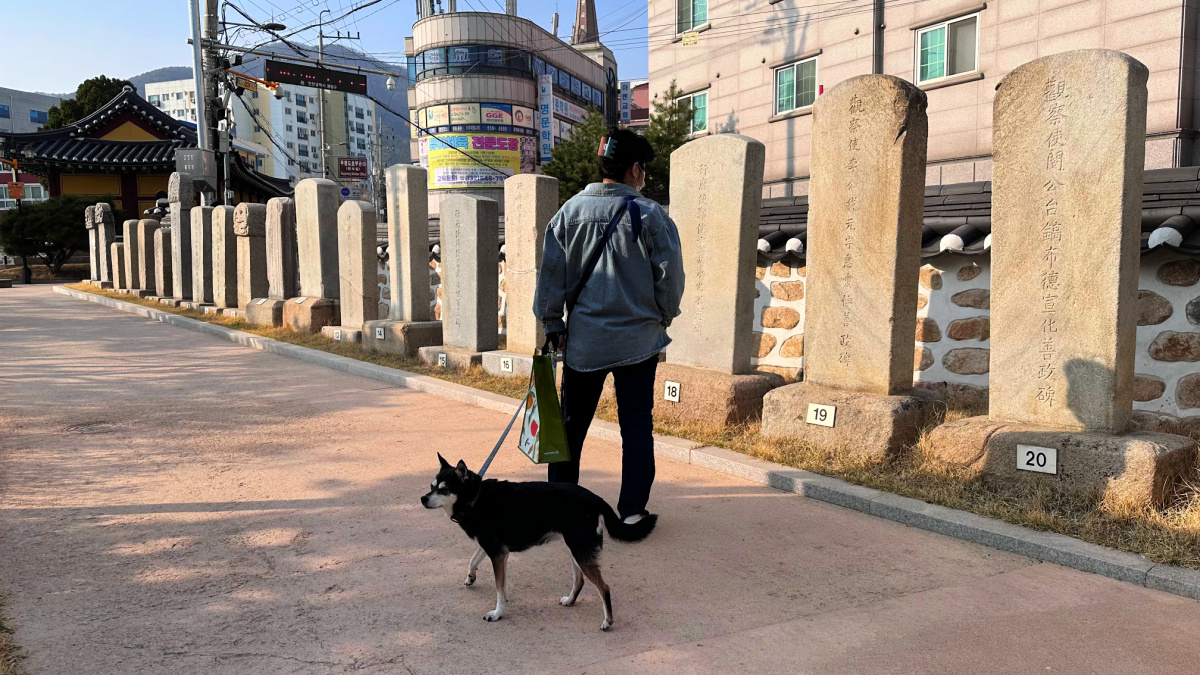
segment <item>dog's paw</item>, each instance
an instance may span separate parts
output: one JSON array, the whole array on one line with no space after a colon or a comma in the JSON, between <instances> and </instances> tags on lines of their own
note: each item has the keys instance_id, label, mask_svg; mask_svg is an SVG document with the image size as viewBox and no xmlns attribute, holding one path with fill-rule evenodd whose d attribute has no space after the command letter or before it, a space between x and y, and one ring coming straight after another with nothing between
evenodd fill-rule
<instances>
[{"instance_id":1,"label":"dog's paw","mask_svg":"<svg viewBox=\"0 0 1200 675\"><path fill-rule=\"evenodd\" d=\"M463 583L464 586L472 586L476 580L476 574L469 574L466 578Z\"/></svg>"},{"instance_id":2,"label":"dog's paw","mask_svg":"<svg viewBox=\"0 0 1200 675\"><path fill-rule=\"evenodd\" d=\"M560 600L560 604L565 607L570 607L574 605L575 599L570 596L563 596Z\"/></svg>"},{"instance_id":3,"label":"dog's paw","mask_svg":"<svg viewBox=\"0 0 1200 675\"><path fill-rule=\"evenodd\" d=\"M503 615L499 610L494 610L485 614L483 618L489 622L493 622L501 620Z\"/></svg>"},{"instance_id":4,"label":"dog's paw","mask_svg":"<svg viewBox=\"0 0 1200 675\"><path fill-rule=\"evenodd\" d=\"M612 628L613 622L607 619L602 621L601 630L606 632Z\"/></svg>"}]
</instances>

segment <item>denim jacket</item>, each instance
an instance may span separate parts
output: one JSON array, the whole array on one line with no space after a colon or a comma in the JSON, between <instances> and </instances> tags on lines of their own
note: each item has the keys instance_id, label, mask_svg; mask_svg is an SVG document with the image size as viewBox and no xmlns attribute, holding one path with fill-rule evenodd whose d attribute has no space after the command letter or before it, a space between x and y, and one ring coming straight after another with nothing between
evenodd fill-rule
<instances>
[{"instance_id":1,"label":"denim jacket","mask_svg":"<svg viewBox=\"0 0 1200 675\"><path fill-rule=\"evenodd\" d=\"M635 196L642 215L641 233L635 240L628 212L622 216L572 312L565 364L576 371L595 371L637 362L660 353L670 341L666 329L678 314L685 283L677 228L659 204L643 197L633 188L621 183L593 183L564 204L548 225L533 310L548 332L564 331L565 300L583 273L581 267L627 196Z\"/></svg>"}]
</instances>

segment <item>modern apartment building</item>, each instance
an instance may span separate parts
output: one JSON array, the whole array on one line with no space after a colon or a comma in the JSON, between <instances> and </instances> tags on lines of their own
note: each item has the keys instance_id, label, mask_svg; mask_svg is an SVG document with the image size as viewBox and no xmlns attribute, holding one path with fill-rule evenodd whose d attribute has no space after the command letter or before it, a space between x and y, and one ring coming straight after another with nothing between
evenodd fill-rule
<instances>
[{"instance_id":1,"label":"modern apartment building","mask_svg":"<svg viewBox=\"0 0 1200 675\"><path fill-rule=\"evenodd\" d=\"M38 131L41 125L48 123L48 110L62 101L60 97L0 87L0 132L27 133Z\"/></svg>"},{"instance_id":2,"label":"modern apartment building","mask_svg":"<svg viewBox=\"0 0 1200 675\"><path fill-rule=\"evenodd\" d=\"M741 133L761 140L766 146L765 197L807 195L813 104L823 91L853 76L881 72L911 81L927 92L929 104L928 185L991 180L992 104L998 82L1011 70L1039 56L1082 48L1106 48L1127 52L1150 69L1146 166L1151 169L1184 166L1200 162L1196 138L1200 108L1196 104L1198 5L1196 0L948 0L860 0L841 2L816 0L649 0L650 92L656 99L675 81L693 104L693 133Z\"/></svg>"},{"instance_id":3,"label":"modern apartment building","mask_svg":"<svg viewBox=\"0 0 1200 675\"><path fill-rule=\"evenodd\" d=\"M291 85L279 85L280 96L264 87L256 91L245 91L240 98L231 98L228 114L231 121L231 145L250 166L269 176L288 179L293 185L302 178L322 176L322 160L320 139L320 92L314 88ZM325 97L328 176L348 186L354 196L371 195L367 178L339 176L339 158L346 157L367 159L367 177L374 170L382 140L376 125L375 103L366 97L338 92L326 92ZM194 80L189 79L146 84L148 102L179 120L195 124L196 114Z\"/></svg>"}]
</instances>

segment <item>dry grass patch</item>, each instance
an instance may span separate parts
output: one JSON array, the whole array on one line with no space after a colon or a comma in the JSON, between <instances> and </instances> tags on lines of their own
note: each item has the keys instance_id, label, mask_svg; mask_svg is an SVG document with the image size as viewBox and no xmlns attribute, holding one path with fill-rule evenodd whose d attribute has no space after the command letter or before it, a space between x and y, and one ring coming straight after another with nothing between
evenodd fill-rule
<instances>
[{"instance_id":1,"label":"dry grass patch","mask_svg":"<svg viewBox=\"0 0 1200 675\"><path fill-rule=\"evenodd\" d=\"M21 675L19 664L22 657L17 646L11 641L11 631L5 624L2 616L0 616L0 675ZM4 606L4 597L0 593L0 611Z\"/></svg>"},{"instance_id":2,"label":"dry grass patch","mask_svg":"<svg viewBox=\"0 0 1200 675\"><path fill-rule=\"evenodd\" d=\"M68 263L63 266L57 275L51 273L50 268L44 265L38 265L30 264L33 280L48 280L61 279L65 280L89 278L90 274L90 264L82 263ZM0 269L0 279L18 281L23 278L23 268L19 265L5 269Z\"/></svg>"},{"instance_id":3,"label":"dry grass patch","mask_svg":"<svg viewBox=\"0 0 1200 675\"><path fill-rule=\"evenodd\" d=\"M1164 509L1138 508L1106 503L1098 493L1066 491L1037 476L1020 482L998 481L939 461L927 451L928 433L935 425L986 413L986 399L968 391L948 391L920 441L897 459L873 460L847 452L784 439L763 438L758 423L725 427L665 419L656 419L655 432L727 449L866 486L1040 530L1055 532L1142 555L1153 561L1200 569L1200 467L1177 491L1174 499ZM468 371L447 371L397 356L365 352L359 345L335 342L320 335L299 334L286 329L249 327L241 320L178 309L77 283L73 289L155 308L351 358L426 375L512 397L523 397L528 383L524 379L495 377L475 368ZM616 402L607 394L601 401L596 417L616 422Z\"/></svg>"}]
</instances>

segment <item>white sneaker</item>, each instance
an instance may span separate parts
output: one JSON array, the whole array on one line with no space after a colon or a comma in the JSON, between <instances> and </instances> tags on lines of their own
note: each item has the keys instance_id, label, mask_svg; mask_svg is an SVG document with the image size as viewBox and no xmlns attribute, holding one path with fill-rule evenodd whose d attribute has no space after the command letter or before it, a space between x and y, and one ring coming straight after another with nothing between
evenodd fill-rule
<instances>
[{"instance_id":1,"label":"white sneaker","mask_svg":"<svg viewBox=\"0 0 1200 675\"><path fill-rule=\"evenodd\" d=\"M636 514L626 518L622 521L624 524L631 525L636 524L645 517L641 514Z\"/></svg>"}]
</instances>

